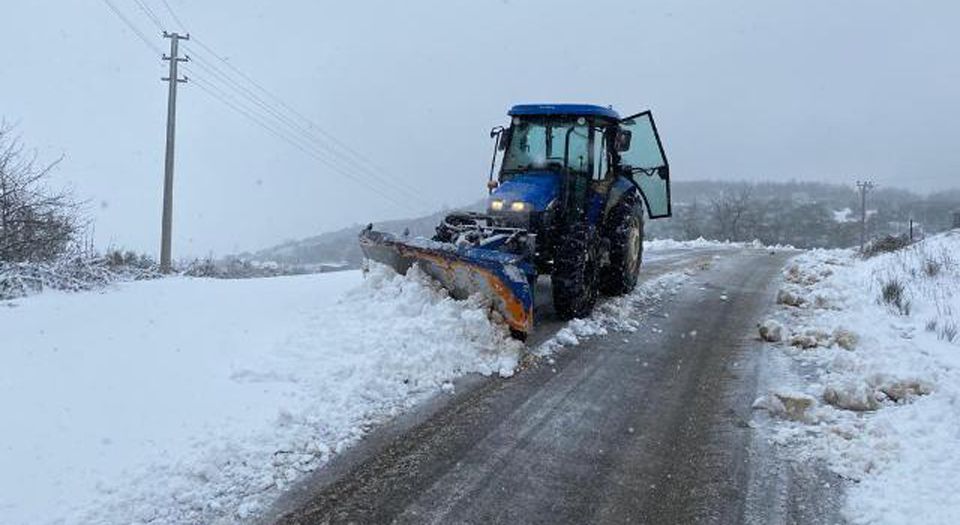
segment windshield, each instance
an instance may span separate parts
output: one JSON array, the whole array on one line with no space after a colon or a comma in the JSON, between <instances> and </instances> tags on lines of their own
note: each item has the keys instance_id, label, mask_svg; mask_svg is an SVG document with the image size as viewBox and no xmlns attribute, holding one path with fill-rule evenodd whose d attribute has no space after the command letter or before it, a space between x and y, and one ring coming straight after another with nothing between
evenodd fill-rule
<instances>
[{"instance_id":1,"label":"windshield","mask_svg":"<svg viewBox=\"0 0 960 525\"><path fill-rule=\"evenodd\" d=\"M558 120L554 119L515 121L512 127L512 137L503 159L502 171L507 173L539 169L564 170L564 161L565 145L569 134L569 148L568 161L570 170L586 172L590 169L589 150L589 125L585 122L579 125L575 119Z\"/></svg>"}]
</instances>

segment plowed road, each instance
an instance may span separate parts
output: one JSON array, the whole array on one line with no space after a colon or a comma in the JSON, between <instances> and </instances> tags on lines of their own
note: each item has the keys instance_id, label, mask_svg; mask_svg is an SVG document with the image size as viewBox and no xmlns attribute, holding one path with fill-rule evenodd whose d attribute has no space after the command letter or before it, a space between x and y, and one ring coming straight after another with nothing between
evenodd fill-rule
<instances>
[{"instance_id":1,"label":"plowed road","mask_svg":"<svg viewBox=\"0 0 960 525\"><path fill-rule=\"evenodd\" d=\"M270 521L286 523L835 523L838 496L831 477L813 467L783 462L751 425L751 406L764 371L754 327L773 300L775 279L789 254L730 249L726 250L678 250L649 254L643 270L645 279L677 269L696 269L692 278L640 320L645 324L635 334L611 334L559 352L552 363L542 361L510 378L474 378L459 385L455 396L441 396L433 403L377 432L277 503ZM538 309L542 332L533 337L536 343L560 327L545 304Z\"/></svg>"}]
</instances>

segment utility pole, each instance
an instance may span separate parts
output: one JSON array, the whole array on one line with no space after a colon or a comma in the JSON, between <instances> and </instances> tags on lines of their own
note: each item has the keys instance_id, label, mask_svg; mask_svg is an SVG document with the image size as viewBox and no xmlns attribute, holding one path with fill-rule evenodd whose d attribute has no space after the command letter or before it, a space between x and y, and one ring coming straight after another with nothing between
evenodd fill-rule
<instances>
[{"instance_id":1,"label":"utility pole","mask_svg":"<svg viewBox=\"0 0 960 525\"><path fill-rule=\"evenodd\" d=\"M164 31L162 37L170 39L170 56L163 55L163 60L169 61L169 76L162 79L168 83L168 102L164 177L162 223L160 260L161 273L169 273L171 269L172 218L173 196L174 152L176 109L177 84L187 82L186 76L182 80L178 75L178 62L187 62L189 57L178 57L178 44L180 40L189 40L189 35L181 35L175 32L171 33Z\"/></svg>"},{"instance_id":2,"label":"utility pole","mask_svg":"<svg viewBox=\"0 0 960 525\"><path fill-rule=\"evenodd\" d=\"M857 181L857 186L860 194L861 202L861 224L860 247L860 252L863 252L866 239L866 194L876 186L872 181Z\"/></svg>"}]
</instances>

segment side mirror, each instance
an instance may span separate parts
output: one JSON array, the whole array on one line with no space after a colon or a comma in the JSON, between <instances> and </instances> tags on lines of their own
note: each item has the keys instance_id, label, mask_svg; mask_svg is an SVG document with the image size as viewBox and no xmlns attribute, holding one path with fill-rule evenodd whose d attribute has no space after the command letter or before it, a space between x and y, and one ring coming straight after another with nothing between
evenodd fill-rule
<instances>
[{"instance_id":1,"label":"side mirror","mask_svg":"<svg viewBox=\"0 0 960 525\"><path fill-rule=\"evenodd\" d=\"M501 129L501 131L499 134L497 147L498 151L502 151L506 150L508 144L512 136L512 128Z\"/></svg>"},{"instance_id":2,"label":"side mirror","mask_svg":"<svg viewBox=\"0 0 960 525\"><path fill-rule=\"evenodd\" d=\"M656 173L661 180L669 180L669 167L670 166L666 165L658 168Z\"/></svg>"},{"instance_id":3,"label":"side mirror","mask_svg":"<svg viewBox=\"0 0 960 525\"><path fill-rule=\"evenodd\" d=\"M615 150L619 152L629 151L632 137L632 132L629 130L619 130L616 136L615 143Z\"/></svg>"}]
</instances>

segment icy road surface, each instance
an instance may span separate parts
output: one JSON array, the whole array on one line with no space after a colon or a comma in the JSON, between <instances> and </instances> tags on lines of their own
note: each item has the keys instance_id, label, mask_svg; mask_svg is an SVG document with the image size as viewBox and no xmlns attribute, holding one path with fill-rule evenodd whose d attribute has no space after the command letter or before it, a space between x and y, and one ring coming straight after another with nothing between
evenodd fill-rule
<instances>
[{"instance_id":1,"label":"icy road surface","mask_svg":"<svg viewBox=\"0 0 960 525\"><path fill-rule=\"evenodd\" d=\"M384 428L291 491L272 509L271 520L286 524L347 523L836 523L841 492L835 478L814 465L780 463L751 427L754 414L751 408L765 364L756 333L757 318L773 302L775 278L790 252L714 247L650 253L643 270L644 284L633 297L607 300L590 319L558 327L542 305L537 313L549 326L534 351L546 355L507 381L494 378L458 384L450 402L437 401Z\"/></svg>"}]
</instances>

